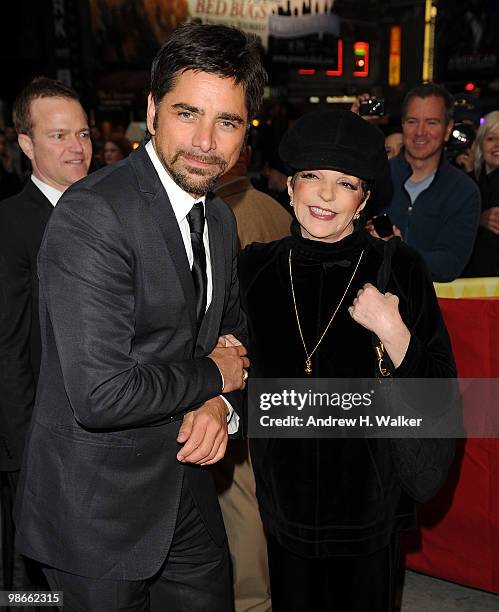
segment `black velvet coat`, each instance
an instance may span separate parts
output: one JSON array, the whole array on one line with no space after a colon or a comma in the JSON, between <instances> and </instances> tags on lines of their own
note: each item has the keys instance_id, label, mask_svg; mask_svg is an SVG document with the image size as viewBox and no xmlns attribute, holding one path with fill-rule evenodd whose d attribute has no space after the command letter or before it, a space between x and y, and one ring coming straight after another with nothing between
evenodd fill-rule
<instances>
[{"instance_id":1,"label":"black velvet coat","mask_svg":"<svg viewBox=\"0 0 499 612\"><path fill-rule=\"evenodd\" d=\"M313 377L376 377L377 363L372 344L372 334L353 320L347 312L358 290L367 282L376 285L378 270L383 260L383 243L361 230L336 243L328 244L301 238L295 222L292 236L269 244L254 244L245 249L240 256L240 280L243 306L248 318L252 376L266 378L304 378L305 353L298 332L290 285L288 259L291 247L294 286L300 319L308 351L312 349L322 333L345 289L360 255L364 251L360 266L336 318L312 359ZM395 472L388 439L255 439L250 441L261 514L266 529L277 537L282 546L299 555L310 557L367 554L386 546L394 530L413 526L415 522L414 503L403 490ZM386 290L399 296L401 315L411 332L411 340L406 356L394 375L404 377L452 377L456 375L449 339L429 275L421 258L401 241L393 254L390 279Z\"/></svg>"}]
</instances>

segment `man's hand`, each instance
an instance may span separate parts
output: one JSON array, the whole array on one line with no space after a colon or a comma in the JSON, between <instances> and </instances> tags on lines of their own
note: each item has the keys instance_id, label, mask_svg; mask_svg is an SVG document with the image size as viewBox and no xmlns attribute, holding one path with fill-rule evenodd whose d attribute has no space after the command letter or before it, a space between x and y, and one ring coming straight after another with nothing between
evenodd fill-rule
<instances>
[{"instance_id":1,"label":"man's hand","mask_svg":"<svg viewBox=\"0 0 499 612\"><path fill-rule=\"evenodd\" d=\"M239 346L243 346L241 342L233 335L232 334L228 334L226 335L220 336L217 343L217 347Z\"/></svg>"},{"instance_id":2,"label":"man's hand","mask_svg":"<svg viewBox=\"0 0 499 612\"><path fill-rule=\"evenodd\" d=\"M376 96L371 96L367 93L362 93L364 94L360 94L352 104L350 108L350 111L360 116L365 120L369 122L376 122L380 119L380 115L360 115L359 111L361 102L366 101L370 99L376 99Z\"/></svg>"},{"instance_id":3,"label":"man's hand","mask_svg":"<svg viewBox=\"0 0 499 612\"><path fill-rule=\"evenodd\" d=\"M486 210L481 214L480 223L483 226L487 229L491 231L495 234L499 234L499 206L495 206L490 208Z\"/></svg>"},{"instance_id":4,"label":"man's hand","mask_svg":"<svg viewBox=\"0 0 499 612\"><path fill-rule=\"evenodd\" d=\"M245 383L247 376L246 370L249 366L249 361L246 348L232 335L226 335L219 338L217 345L208 356L214 361L221 372L224 380L224 393L236 390L241 390L245 388Z\"/></svg>"},{"instance_id":5,"label":"man's hand","mask_svg":"<svg viewBox=\"0 0 499 612\"><path fill-rule=\"evenodd\" d=\"M228 408L222 398L216 397L207 401L198 409L190 412L185 415L176 441L184 445L176 456L179 462L201 465L211 465L222 459L225 453L228 438L227 427L227 420Z\"/></svg>"},{"instance_id":6,"label":"man's hand","mask_svg":"<svg viewBox=\"0 0 499 612\"><path fill-rule=\"evenodd\" d=\"M373 224L370 219L366 224L366 228L373 237L387 241L391 239L395 236L397 236L402 239L401 231L396 225L392 224L392 235L384 237L380 237L376 231Z\"/></svg>"}]
</instances>

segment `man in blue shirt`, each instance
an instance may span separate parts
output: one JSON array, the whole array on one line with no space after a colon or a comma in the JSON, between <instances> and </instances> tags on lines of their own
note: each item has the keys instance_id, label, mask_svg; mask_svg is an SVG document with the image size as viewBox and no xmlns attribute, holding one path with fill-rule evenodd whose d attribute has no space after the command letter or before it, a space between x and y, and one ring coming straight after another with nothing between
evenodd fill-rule
<instances>
[{"instance_id":1,"label":"man in blue shirt","mask_svg":"<svg viewBox=\"0 0 499 612\"><path fill-rule=\"evenodd\" d=\"M394 192L390 205L387 210L394 225L394 234L399 236L422 255L430 269L433 280L443 282L452 281L461 274L471 254L478 226L480 211L480 194L477 186L465 173L451 165L445 157L444 145L451 133L453 126L452 116L454 104L453 96L442 86L431 82L416 87L407 93L402 109L403 149L398 156L389 161Z\"/></svg>"}]
</instances>

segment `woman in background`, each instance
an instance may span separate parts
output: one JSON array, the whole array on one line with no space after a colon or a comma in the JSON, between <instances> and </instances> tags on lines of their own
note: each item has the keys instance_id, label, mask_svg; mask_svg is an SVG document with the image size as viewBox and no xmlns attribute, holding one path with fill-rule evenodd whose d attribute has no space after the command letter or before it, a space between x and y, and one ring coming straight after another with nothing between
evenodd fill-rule
<instances>
[{"instance_id":1,"label":"woman in background","mask_svg":"<svg viewBox=\"0 0 499 612\"><path fill-rule=\"evenodd\" d=\"M132 152L132 146L129 140L123 136L117 135L113 135L106 140L103 151L104 159L106 165L112 164L125 158Z\"/></svg>"},{"instance_id":2,"label":"woman in background","mask_svg":"<svg viewBox=\"0 0 499 612\"><path fill-rule=\"evenodd\" d=\"M474 176L480 187L482 202L482 210L479 227L472 256L463 274L466 277L494 277L499 276L499 111L493 111L485 116L484 121L478 130L474 147L475 152L474 171Z\"/></svg>"}]
</instances>

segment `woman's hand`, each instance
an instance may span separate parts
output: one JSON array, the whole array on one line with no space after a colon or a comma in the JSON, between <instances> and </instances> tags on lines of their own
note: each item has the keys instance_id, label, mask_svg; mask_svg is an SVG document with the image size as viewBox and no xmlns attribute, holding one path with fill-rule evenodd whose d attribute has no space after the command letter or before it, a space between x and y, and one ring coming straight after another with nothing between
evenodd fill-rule
<instances>
[{"instance_id":1,"label":"woman's hand","mask_svg":"<svg viewBox=\"0 0 499 612\"><path fill-rule=\"evenodd\" d=\"M499 234L499 206L495 206L488 209L481 213L480 224L495 234Z\"/></svg>"},{"instance_id":2,"label":"woman's hand","mask_svg":"<svg viewBox=\"0 0 499 612\"><path fill-rule=\"evenodd\" d=\"M348 310L353 319L368 330L376 334L383 344L395 367L400 365L406 353L410 339L410 332L401 317L398 306L399 298L395 295L388 292L383 294L370 283L366 283L363 288L358 291L357 296Z\"/></svg>"}]
</instances>

